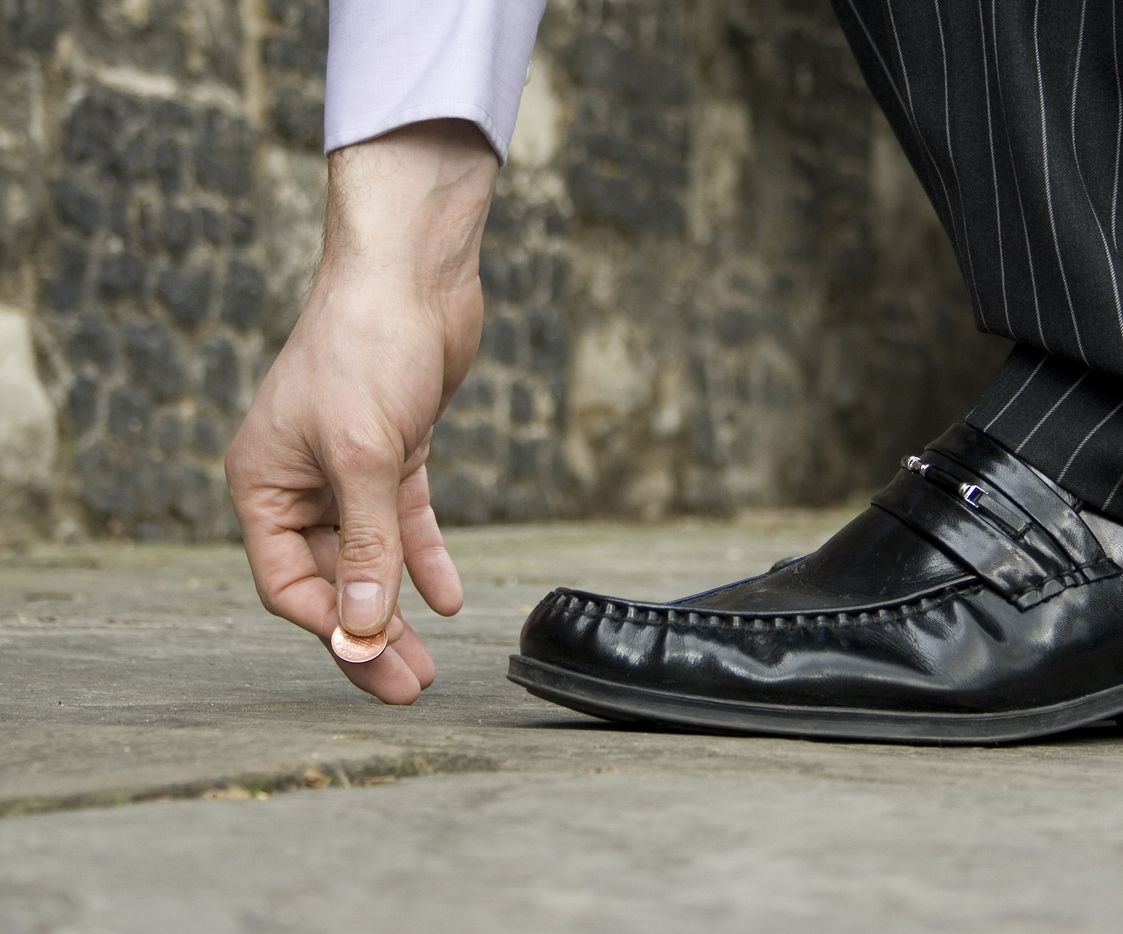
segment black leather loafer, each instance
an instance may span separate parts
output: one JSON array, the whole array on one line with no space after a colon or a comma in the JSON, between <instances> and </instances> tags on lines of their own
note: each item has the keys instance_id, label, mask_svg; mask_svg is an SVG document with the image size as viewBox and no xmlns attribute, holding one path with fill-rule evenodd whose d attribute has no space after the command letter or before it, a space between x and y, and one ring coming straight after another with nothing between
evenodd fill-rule
<instances>
[{"instance_id":1,"label":"black leather loafer","mask_svg":"<svg viewBox=\"0 0 1123 934\"><path fill-rule=\"evenodd\" d=\"M917 457L911 457L871 506L812 554L780 564L764 574L669 603L646 603L563 589L550 593L527 619L508 677L540 697L608 719L654 722L695 729L909 742L980 743L1026 740L1123 714L1123 526L1092 511L990 438L964 425L955 425Z\"/></svg>"}]
</instances>

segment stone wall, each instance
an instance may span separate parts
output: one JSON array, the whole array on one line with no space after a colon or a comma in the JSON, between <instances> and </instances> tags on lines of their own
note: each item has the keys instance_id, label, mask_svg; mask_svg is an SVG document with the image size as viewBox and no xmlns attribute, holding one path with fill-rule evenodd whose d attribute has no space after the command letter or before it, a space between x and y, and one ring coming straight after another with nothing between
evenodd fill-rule
<instances>
[{"instance_id":1,"label":"stone wall","mask_svg":"<svg viewBox=\"0 0 1123 934\"><path fill-rule=\"evenodd\" d=\"M719 513L760 502L822 502L860 491L890 474L897 457L961 413L1001 351L972 333L966 297L942 233L857 74L825 0L553 0L543 26L512 152L490 220L481 271L490 308L479 362L436 433L432 470L438 512L462 523L597 514ZM327 5L320 0L0 0L0 483L5 537L96 535L203 538L236 534L222 483L221 456L258 382L296 316L318 252L325 167L319 148Z\"/></svg>"}]
</instances>

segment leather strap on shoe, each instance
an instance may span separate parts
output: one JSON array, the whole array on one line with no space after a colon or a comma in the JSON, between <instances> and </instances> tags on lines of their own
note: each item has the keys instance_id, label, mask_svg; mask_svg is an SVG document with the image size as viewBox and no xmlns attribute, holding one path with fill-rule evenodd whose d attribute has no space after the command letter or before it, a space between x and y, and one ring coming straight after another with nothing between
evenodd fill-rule
<instances>
[{"instance_id":1,"label":"leather strap on shoe","mask_svg":"<svg viewBox=\"0 0 1123 934\"><path fill-rule=\"evenodd\" d=\"M922 458L909 458L906 467L872 501L980 576L988 585L1023 610L1047 599L1067 588L1121 573L1077 512L1080 502L982 433L961 424L955 426L930 445Z\"/></svg>"},{"instance_id":2,"label":"leather strap on shoe","mask_svg":"<svg viewBox=\"0 0 1123 934\"><path fill-rule=\"evenodd\" d=\"M963 424L957 424L929 445L929 449L943 455L984 480L989 487L1004 494L1051 536L1075 564L1084 564L1105 558L1101 545L1078 514L1079 500L1025 463L986 435Z\"/></svg>"}]
</instances>

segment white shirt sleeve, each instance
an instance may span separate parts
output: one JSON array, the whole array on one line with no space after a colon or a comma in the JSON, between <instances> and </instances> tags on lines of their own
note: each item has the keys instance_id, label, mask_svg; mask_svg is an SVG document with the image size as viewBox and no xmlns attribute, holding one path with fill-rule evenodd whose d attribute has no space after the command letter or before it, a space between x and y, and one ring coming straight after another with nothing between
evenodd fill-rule
<instances>
[{"instance_id":1,"label":"white shirt sleeve","mask_svg":"<svg viewBox=\"0 0 1123 934\"><path fill-rule=\"evenodd\" d=\"M325 152L388 132L406 124L435 118L461 118L476 122L501 160L505 163L533 46L546 0L330 0L325 110Z\"/></svg>"}]
</instances>

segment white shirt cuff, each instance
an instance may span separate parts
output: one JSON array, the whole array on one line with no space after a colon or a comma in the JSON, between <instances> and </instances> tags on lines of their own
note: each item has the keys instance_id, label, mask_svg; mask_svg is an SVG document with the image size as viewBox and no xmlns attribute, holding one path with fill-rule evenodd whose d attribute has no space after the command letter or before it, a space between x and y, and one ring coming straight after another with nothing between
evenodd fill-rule
<instances>
[{"instance_id":1,"label":"white shirt cuff","mask_svg":"<svg viewBox=\"0 0 1123 934\"><path fill-rule=\"evenodd\" d=\"M476 123L497 153L501 163L505 163L531 54L546 0L330 0L329 39L325 104L325 152L380 135L409 123L438 118L462 118Z\"/></svg>"}]
</instances>

